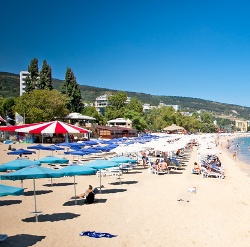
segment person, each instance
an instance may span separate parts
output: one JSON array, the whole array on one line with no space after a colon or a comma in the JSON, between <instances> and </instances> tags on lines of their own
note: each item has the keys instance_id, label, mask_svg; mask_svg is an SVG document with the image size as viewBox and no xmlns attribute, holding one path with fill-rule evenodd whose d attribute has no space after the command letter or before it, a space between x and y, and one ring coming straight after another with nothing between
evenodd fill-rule
<instances>
[{"instance_id":1,"label":"person","mask_svg":"<svg viewBox=\"0 0 250 247\"><path fill-rule=\"evenodd\" d=\"M233 153L233 159L236 160L236 150L234 150Z\"/></svg>"},{"instance_id":2,"label":"person","mask_svg":"<svg viewBox=\"0 0 250 247\"><path fill-rule=\"evenodd\" d=\"M143 164L142 164L144 168L146 165L146 153L144 150L142 153L142 158Z\"/></svg>"},{"instance_id":3,"label":"person","mask_svg":"<svg viewBox=\"0 0 250 247\"><path fill-rule=\"evenodd\" d=\"M86 193L79 194L79 195L75 197L78 198L86 198L85 202L89 203L93 203L94 201L94 197L95 193L94 193L92 185L89 185L88 189L84 192ZM75 199L74 195L72 198L71 196L71 199Z\"/></svg>"},{"instance_id":4,"label":"person","mask_svg":"<svg viewBox=\"0 0 250 247\"><path fill-rule=\"evenodd\" d=\"M168 166L167 162L164 161L160 163L160 167L161 171L167 171L168 170Z\"/></svg>"},{"instance_id":5,"label":"person","mask_svg":"<svg viewBox=\"0 0 250 247\"><path fill-rule=\"evenodd\" d=\"M161 160L157 159L156 159L152 166L153 169L158 171L159 169L159 161Z\"/></svg>"},{"instance_id":6,"label":"person","mask_svg":"<svg viewBox=\"0 0 250 247\"><path fill-rule=\"evenodd\" d=\"M194 170L195 172L199 172L200 174L200 170L201 171L199 166L197 162L194 162Z\"/></svg>"}]
</instances>

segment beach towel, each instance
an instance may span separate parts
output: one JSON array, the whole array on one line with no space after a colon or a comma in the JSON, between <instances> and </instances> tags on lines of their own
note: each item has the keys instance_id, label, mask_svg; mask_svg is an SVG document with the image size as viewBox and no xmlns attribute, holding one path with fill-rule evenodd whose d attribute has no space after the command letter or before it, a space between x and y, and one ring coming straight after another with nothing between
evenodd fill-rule
<instances>
[{"instance_id":1,"label":"beach towel","mask_svg":"<svg viewBox=\"0 0 250 247\"><path fill-rule=\"evenodd\" d=\"M80 236L87 236L95 238L103 238L101 237L111 238L115 237L118 235L113 235L108 233L104 233L92 231L82 231L84 232L80 233Z\"/></svg>"}]
</instances>

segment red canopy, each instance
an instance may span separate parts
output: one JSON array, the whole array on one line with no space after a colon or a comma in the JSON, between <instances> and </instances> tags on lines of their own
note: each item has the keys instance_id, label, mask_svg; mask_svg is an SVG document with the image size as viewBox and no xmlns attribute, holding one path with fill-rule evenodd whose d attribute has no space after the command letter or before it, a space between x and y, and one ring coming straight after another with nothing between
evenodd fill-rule
<instances>
[{"instance_id":1,"label":"red canopy","mask_svg":"<svg viewBox=\"0 0 250 247\"><path fill-rule=\"evenodd\" d=\"M2 131L6 131L13 132L17 129L18 129L22 128L36 125L40 124L42 123L34 123L32 124L25 124L21 125L9 126L0 126L0 130Z\"/></svg>"},{"instance_id":2,"label":"red canopy","mask_svg":"<svg viewBox=\"0 0 250 247\"><path fill-rule=\"evenodd\" d=\"M29 126L20 126L18 129L18 126L14 126L17 127L14 131L19 132L29 133L38 134L48 133L52 134L53 133L57 134L76 133L86 133L90 132L86 129L79 127L66 123L58 121L50 121L52 122L47 122L43 123L33 124Z\"/></svg>"}]
</instances>

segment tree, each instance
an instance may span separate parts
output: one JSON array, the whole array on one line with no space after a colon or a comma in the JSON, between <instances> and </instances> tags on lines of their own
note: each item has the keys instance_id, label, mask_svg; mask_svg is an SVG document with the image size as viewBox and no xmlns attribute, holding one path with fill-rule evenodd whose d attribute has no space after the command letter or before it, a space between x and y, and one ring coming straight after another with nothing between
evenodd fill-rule
<instances>
[{"instance_id":1,"label":"tree","mask_svg":"<svg viewBox=\"0 0 250 247\"><path fill-rule=\"evenodd\" d=\"M108 106L106 107L105 116L107 120L124 117L125 103L127 99L127 95L125 92L121 91L120 91L111 96L109 96L108 99Z\"/></svg>"},{"instance_id":2,"label":"tree","mask_svg":"<svg viewBox=\"0 0 250 247\"><path fill-rule=\"evenodd\" d=\"M143 113L143 106L141 102L135 97L132 97L129 103L127 104L126 109L135 111L142 115Z\"/></svg>"},{"instance_id":3,"label":"tree","mask_svg":"<svg viewBox=\"0 0 250 247\"><path fill-rule=\"evenodd\" d=\"M72 68L67 68L65 76L65 80L62 85L61 90L61 92L67 96L68 98L67 104L67 108L72 112L81 112L84 106L82 102L82 98L80 88L76 81L76 79L72 70L70 69Z\"/></svg>"},{"instance_id":4,"label":"tree","mask_svg":"<svg viewBox=\"0 0 250 247\"><path fill-rule=\"evenodd\" d=\"M133 122L132 123L133 128L134 128L140 131L144 131L147 127L147 124L143 116L138 112L134 110L132 110L126 109L124 113L124 118L129 119Z\"/></svg>"},{"instance_id":5,"label":"tree","mask_svg":"<svg viewBox=\"0 0 250 247\"><path fill-rule=\"evenodd\" d=\"M206 123L209 124L213 123L213 120L211 114L208 112L204 112L200 115L202 123Z\"/></svg>"},{"instance_id":6,"label":"tree","mask_svg":"<svg viewBox=\"0 0 250 247\"><path fill-rule=\"evenodd\" d=\"M97 123L101 125L104 123L104 117L99 113L98 112L94 106L88 106L84 108L82 112L84 115L91 116L95 118Z\"/></svg>"},{"instance_id":7,"label":"tree","mask_svg":"<svg viewBox=\"0 0 250 247\"><path fill-rule=\"evenodd\" d=\"M37 88L40 89L46 89L51 90L53 89L52 82L52 70L50 66L48 65L46 60L43 61L42 70L40 72L40 80L39 78Z\"/></svg>"},{"instance_id":8,"label":"tree","mask_svg":"<svg viewBox=\"0 0 250 247\"><path fill-rule=\"evenodd\" d=\"M25 83L25 92L30 92L34 90L36 88L39 75L38 64L38 60L39 59L36 58L32 59L29 66L28 65L28 70L29 74L26 78Z\"/></svg>"},{"instance_id":9,"label":"tree","mask_svg":"<svg viewBox=\"0 0 250 247\"><path fill-rule=\"evenodd\" d=\"M48 121L54 120L59 118L65 117L69 112L66 107L67 97L56 90L34 90L33 92L27 93L17 98L15 103L14 110L20 114L25 116L26 123L30 123Z\"/></svg>"}]
</instances>

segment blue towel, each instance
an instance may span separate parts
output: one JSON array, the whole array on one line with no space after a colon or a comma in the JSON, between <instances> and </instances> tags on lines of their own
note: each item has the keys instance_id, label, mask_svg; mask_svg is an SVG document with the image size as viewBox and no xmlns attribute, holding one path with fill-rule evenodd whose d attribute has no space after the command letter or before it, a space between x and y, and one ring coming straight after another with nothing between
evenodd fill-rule
<instances>
[{"instance_id":1,"label":"blue towel","mask_svg":"<svg viewBox=\"0 0 250 247\"><path fill-rule=\"evenodd\" d=\"M118 235L113 235L108 233L104 233L92 231L82 231L84 232L80 233L80 236L87 236L97 238L103 238L101 237L111 238L115 237Z\"/></svg>"}]
</instances>

